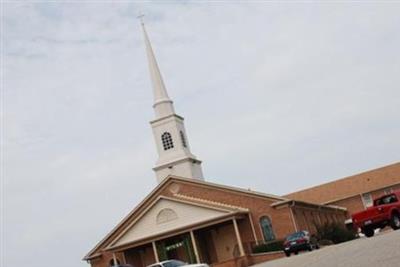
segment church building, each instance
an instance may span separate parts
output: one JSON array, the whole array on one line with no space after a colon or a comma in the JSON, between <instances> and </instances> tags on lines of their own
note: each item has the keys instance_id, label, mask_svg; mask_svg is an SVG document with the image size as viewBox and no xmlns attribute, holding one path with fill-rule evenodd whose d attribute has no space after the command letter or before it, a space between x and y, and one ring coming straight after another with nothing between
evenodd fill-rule
<instances>
[{"instance_id":1,"label":"church building","mask_svg":"<svg viewBox=\"0 0 400 267\"><path fill-rule=\"evenodd\" d=\"M284 197L208 182L204 178L200 161L191 151L183 117L175 113L173 102L167 92L143 22L142 24L151 80L153 85L155 119L150 122L158 153L158 159L154 168L158 184L156 188L91 250L84 258L92 267L111 267L114 263L129 264L135 267L145 267L151 264L168 259L176 259L191 263L207 263L213 266L236 267L243 267L283 256L283 252L254 254L252 249L259 244L284 239L288 234L301 230L307 230L316 233L316 226L329 222L343 223L347 215L346 209L338 206L313 203L303 200L294 200L289 197Z\"/></svg>"}]
</instances>

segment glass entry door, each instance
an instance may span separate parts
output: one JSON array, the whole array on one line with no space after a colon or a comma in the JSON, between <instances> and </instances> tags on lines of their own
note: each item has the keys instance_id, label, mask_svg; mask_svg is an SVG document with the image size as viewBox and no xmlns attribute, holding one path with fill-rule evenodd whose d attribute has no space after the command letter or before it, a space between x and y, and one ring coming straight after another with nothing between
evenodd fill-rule
<instances>
[{"instance_id":1,"label":"glass entry door","mask_svg":"<svg viewBox=\"0 0 400 267\"><path fill-rule=\"evenodd\" d=\"M176 259L176 260L180 260L189 263L194 263L196 262L191 239L189 234L184 234L172 237L164 240L158 241L156 242L157 247L157 251L160 261Z\"/></svg>"}]
</instances>

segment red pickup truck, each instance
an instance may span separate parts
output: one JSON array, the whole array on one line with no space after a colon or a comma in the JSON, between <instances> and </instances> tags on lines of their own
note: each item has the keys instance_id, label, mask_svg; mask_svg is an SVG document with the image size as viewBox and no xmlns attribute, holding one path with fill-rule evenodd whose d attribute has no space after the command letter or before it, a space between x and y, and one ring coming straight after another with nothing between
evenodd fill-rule
<instances>
[{"instance_id":1,"label":"red pickup truck","mask_svg":"<svg viewBox=\"0 0 400 267\"><path fill-rule=\"evenodd\" d=\"M371 238L374 234L374 230L378 228L383 228L389 225L395 230L400 229L400 191L397 191L378 198L373 201L373 206L366 209L366 210L352 214L353 225L356 229L360 228L362 233Z\"/></svg>"}]
</instances>

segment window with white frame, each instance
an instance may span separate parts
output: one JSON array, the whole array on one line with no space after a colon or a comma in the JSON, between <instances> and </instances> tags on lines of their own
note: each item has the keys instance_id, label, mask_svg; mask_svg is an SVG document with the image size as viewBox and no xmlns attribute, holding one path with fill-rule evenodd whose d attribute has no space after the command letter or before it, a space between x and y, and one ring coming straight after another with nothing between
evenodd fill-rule
<instances>
[{"instance_id":1,"label":"window with white frame","mask_svg":"<svg viewBox=\"0 0 400 267\"><path fill-rule=\"evenodd\" d=\"M389 187L389 188L384 189L384 194L389 194L393 193L393 189Z\"/></svg>"},{"instance_id":2,"label":"window with white frame","mask_svg":"<svg viewBox=\"0 0 400 267\"><path fill-rule=\"evenodd\" d=\"M271 221L269 217L265 216L264 216L260 218L260 224L262 231L264 239L265 242L270 241L275 239L275 235L273 230L272 227Z\"/></svg>"},{"instance_id":3,"label":"window with white frame","mask_svg":"<svg viewBox=\"0 0 400 267\"><path fill-rule=\"evenodd\" d=\"M173 148L174 147L172 137L170 133L168 132L164 132L161 137L163 146L164 148L164 150L168 150Z\"/></svg>"},{"instance_id":4,"label":"window with white frame","mask_svg":"<svg viewBox=\"0 0 400 267\"><path fill-rule=\"evenodd\" d=\"M373 201L372 197L370 193L364 193L366 194L362 194L362 200L365 208L371 207L373 205Z\"/></svg>"}]
</instances>

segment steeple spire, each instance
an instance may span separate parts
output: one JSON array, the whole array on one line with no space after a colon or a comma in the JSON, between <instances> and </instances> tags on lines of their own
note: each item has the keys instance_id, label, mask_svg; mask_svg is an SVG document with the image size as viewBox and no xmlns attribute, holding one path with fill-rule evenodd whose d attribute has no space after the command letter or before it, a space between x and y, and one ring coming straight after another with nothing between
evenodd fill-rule
<instances>
[{"instance_id":1,"label":"steeple spire","mask_svg":"<svg viewBox=\"0 0 400 267\"><path fill-rule=\"evenodd\" d=\"M140 17L143 31L151 79L153 87L154 99L153 107L155 111L156 118L150 122L155 140L159 157L154 168L158 182L160 182L170 175L204 180L200 161L191 153L184 123L184 118L175 113L172 100L168 96L158 65L141 16Z\"/></svg>"},{"instance_id":2,"label":"steeple spire","mask_svg":"<svg viewBox=\"0 0 400 267\"><path fill-rule=\"evenodd\" d=\"M170 115L176 113L174 112L173 101L169 97L160 71L152 48L148 35L146 31L144 23L140 15L142 29L143 31L149 68L151 80L153 88L154 102L153 107L155 111L156 117L159 118Z\"/></svg>"}]
</instances>

